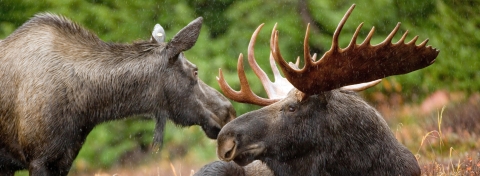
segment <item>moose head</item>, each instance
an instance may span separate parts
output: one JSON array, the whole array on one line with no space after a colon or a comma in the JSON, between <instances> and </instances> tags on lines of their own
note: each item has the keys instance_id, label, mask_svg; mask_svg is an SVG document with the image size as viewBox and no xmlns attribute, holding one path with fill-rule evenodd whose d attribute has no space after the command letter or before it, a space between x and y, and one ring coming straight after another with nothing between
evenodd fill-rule
<instances>
[{"instance_id":1,"label":"moose head","mask_svg":"<svg viewBox=\"0 0 480 176\"><path fill-rule=\"evenodd\" d=\"M396 140L382 116L354 92L366 89L380 82L382 78L393 75L405 74L428 66L434 63L439 51L427 45L427 39L419 45L415 45L418 35L411 41L405 44L406 32L397 43L392 43L392 39L399 29L399 23L382 43L372 46L370 42L374 32L374 27L362 43L357 45L356 40L362 24L358 26L349 45L345 48L340 48L338 44L339 33L356 5L352 5L340 22L333 36L331 48L318 60L310 54L308 46L308 26L304 42L304 67L299 69L297 64L287 63L280 55L278 33L275 26L272 32L270 43L270 61L276 80L272 83L255 61L253 49L256 38L263 25L259 26L252 36L248 50L248 61L253 70L260 79L267 93L269 99L259 97L251 91L243 69L243 55L238 56L238 73L241 84L241 91L235 91L225 82L221 69L218 80L222 90L226 96L234 101L259 105L265 107L242 115L223 127L218 137L217 156L224 161L233 161L243 167L255 160L261 160L277 175L420 175L420 169L416 159L410 151ZM282 78L274 63L278 63L286 79Z\"/></svg>"},{"instance_id":2,"label":"moose head","mask_svg":"<svg viewBox=\"0 0 480 176\"><path fill-rule=\"evenodd\" d=\"M154 141L158 143L162 142L163 131L165 120L164 116L166 116L178 125L185 126L200 125L208 137L215 140L221 128L221 127L235 118L236 114L230 102L216 90L207 85L198 78L198 68L186 59L183 52L194 46L199 35L203 19L200 17L190 23L176 34L170 42L163 42L165 38L165 33L162 27L157 24L152 33L152 43L158 43L159 47L151 49L156 50L152 56L157 58L162 63L158 69L162 76L153 82L152 86L161 86L163 89L162 95L156 95L162 97L163 101L159 102L164 111L159 111L160 114L156 115L157 124L156 135Z\"/></svg>"}]
</instances>

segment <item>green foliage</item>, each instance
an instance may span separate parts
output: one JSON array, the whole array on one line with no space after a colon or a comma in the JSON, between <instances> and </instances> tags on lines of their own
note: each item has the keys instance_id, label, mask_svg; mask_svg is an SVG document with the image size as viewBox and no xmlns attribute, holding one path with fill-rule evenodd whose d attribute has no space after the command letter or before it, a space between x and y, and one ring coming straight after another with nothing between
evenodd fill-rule
<instances>
[{"instance_id":1,"label":"green foliage","mask_svg":"<svg viewBox=\"0 0 480 176\"><path fill-rule=\"evenodd\" d=\"M250 36L258 25L265 23L264 29L260 33L255 47L257 62L269 73L269 38L272 27L277 22L280 33L280 47L285 58L292 63L297 56L303 56L302 45L307 21L312 24L309 44L312 50L320 55L330 48L332 35L341 18L354 1L348 0L333 1L325 0L288 0L272 1L250 0L241 1L225 0L180 0L164 0L160 2L149 0L138 1L130 0L119 1L115 0L43 0L39 1L29 0L20 1L12 0L0 0L0 38L6 37L36 13L47 11L64 15L94 32L105 41L114 42L129 42L148 39L154 24L159 22L166 29L167 37L173 37L176 32L197 16L203 16L205 22L198 42L190 51L186 52L187 57L200 68L199 74L202 80L218 90L215 78L218 73L218 68L222 68L228 83L233 87L239 89L239 83L236 70L238 54L246 52ZM340 45L345 48L359 23L364 22L358 42L364 39L372 26L376 26L376 32L372 40L373 44L381 42L399 22L403 23L395 39L398 40L405 31L410 30L408 40L419 34L419 41L429 38L429 44L441 50L436 63L425 69L405 75L387 78L387 82L401 86L400 92L408 99L415 102L434 90L443 89L471 93L480 91L480 55L476 53L480 47L480 29L479 1L409 0L365 0L357 3L357 7L347 22L340 36ZM89 136L74 165L78 169L90 169L98 167L109 167L118 163L125 154L135 149L148 147L151 142L154 125L152 121L135 119L106 123L95 128ZM170 124L167 127L161 157L183 156L187 150L199 157L213 159L215 155L215 144L208 140L198 127L179 129ZM264 92L258 80L247 65L246 72L254 92ZM238 115L257 109L257 106L234 103ZM366 92L368 93L379 91L390 92L385 86L378 86ZM306 7L308 18L300 13L299 7Z\"/></svg>"},{"instance_id":2,"label":"green foliage","mask_svg":"<svg viewBox=\"0 0 480 176\"><path fill-rule=\"evenodd\" d=\"M109 167L132 162L136 164L142 164L154 160L159 157L166 160L180 159L186 156L188 151L192 151L193 159L197 159L196 162L202 162L205 160L213 160L215 155L215 143L206 137L203 131L198 126L185 128L177 127L171 123L167 123L164 136L164 143L160 152L151 149L151 145L153 137L153 131L155 126L152 120L140 117L138 118L130 118L126 120L109 122L97 126L89 135L85 143L73 165L73 170L79 171L84 170L90 170Z\"/></svg>"},{"instance_id":3,"label":"green foliage","mask_svg":"<svg viewBox=\"0 0 480 176\"><path fill-rule=\"evenodd\" d=\"M86 141L85 145L90 147L83 147L78 155L83 156L78 158L76 162L83 167L90 168L94 166L97 167L107 167L112 165L119 161L123 154L126 152L137 148L144 149L148 148L153 138L154 123L149 120L134 118L129 118L131 119L115 122L108 122L98 126L90 133Z\"/></svg>"}]
</instances>

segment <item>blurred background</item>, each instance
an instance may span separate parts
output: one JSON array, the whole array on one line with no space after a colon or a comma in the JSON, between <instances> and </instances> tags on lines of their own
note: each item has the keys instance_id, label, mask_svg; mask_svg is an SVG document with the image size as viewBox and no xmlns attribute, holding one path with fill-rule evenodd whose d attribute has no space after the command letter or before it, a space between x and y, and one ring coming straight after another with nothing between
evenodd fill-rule
<instances>
[{"instance_id":1,"label":"blurred background","mask_svg":"<svg viewBox=\"0 0 480 176\"><path fill-rule=\"evenodd\" d=\"M333 33L346 11L353 3L357 5L340 35L340 47L346 47L358 25L365 22L358 38L358 44L366 37L372 26L377 29L371 43L376 44L384 40L397 23L402 22L394 41L398 40L405 31L409 30L408 41L418 34L417 44L428 38L428 44L441 50L436 62L430 67L405 75L387 78L379 85L360 94L381 112L400 142L407 146L417 157L425 173L435 175L446 173L475 172L480 173L480 138L480 53L480 0L461 1L451 0L365 0L358 2L347 0L282 0L274 1L252 0L122 0L0 0L0 38L4 38L37 13L50 12L63 15L80 24L108 42L130 43L134 41L149 39L154 25L158 22L165 28L168 40L192 20L199 16L205 17L201 34L195 46L185 53L188 59L199 67L199 77L209 85L219 90L216 80L219 68L223 69L227 83L239 90L239 82L236 73L236 66L239 53L246 54L248 43L252 33L260 24L265 23L264 29L259 35L255 48L257 61L266 72L271 73L268 62L270 33L274 24L278 23L281 50L285 60L293 62L297 56L303 56L303 40L307 23L311 24L309 45L312 52L321 55L330 48ZM70 175L116 174L131 175L189 175L191 170L197 170L203 165L217 159L215 153L216 141L207 139L200 127L180 128L169 122L166 128L163 148L158 151L151 151L154 121L140 117L105 123L96 127L90 134L72 167ZM254 91L266 98L263 89L252 71L247 66L246 71ZM233 102L238 116L261 107ZM28 174L20 171L17 175Z\"/></svg>"}]
</instances>

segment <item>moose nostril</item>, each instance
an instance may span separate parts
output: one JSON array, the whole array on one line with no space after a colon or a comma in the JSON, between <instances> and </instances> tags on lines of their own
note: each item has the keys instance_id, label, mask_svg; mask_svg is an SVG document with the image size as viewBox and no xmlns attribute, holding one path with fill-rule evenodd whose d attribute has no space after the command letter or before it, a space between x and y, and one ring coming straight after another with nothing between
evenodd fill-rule
<instances>
[{"instance_id":1,"label":"moose nostril","mask_svg":"<svg viewBox=\"0 0 480 176\"><path fill-rule=\"evenodd\" d=\"M225 153L225 158L231 158L232 150L229 151Z\"/></svg>"},{"instance_id":2,"label":"moose nostril","mask_svg":"<svg viewBox=\"0 0 480 176\"><path fill-rule=\"evenodd\" d=\"M235 155L236 145L234 138L229 138L231 139L222 140L218 145L218 157L223 160L228 161L232 160Z\"/></svg>"}]
</instances>

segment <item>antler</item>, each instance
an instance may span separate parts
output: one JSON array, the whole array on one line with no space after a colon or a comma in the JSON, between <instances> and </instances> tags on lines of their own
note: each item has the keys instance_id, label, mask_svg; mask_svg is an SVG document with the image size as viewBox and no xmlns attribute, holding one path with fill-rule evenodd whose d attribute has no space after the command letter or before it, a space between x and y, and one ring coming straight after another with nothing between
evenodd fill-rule
<instances>
[{"instance_id":1,"label":"antler","mask_svg":"<svg viewBox=\"0 0 480 176\"><path fill-rule=\"evenodd\" d=\"M358 26L348 47L343 49L338 46L338 38L343 26L356 5L352 5L340 22L333 36L331 49L324 54L320 60L316 61L310 57L308 45L309 26L308 25L304 43L305 66L301 69L292 68L282 57L278 45L278 32L275 26L272 32L270 45L272 54L288 81L294 85L294 87L307 94L314 94L338 88L349 85L372 81L389 76L408 73L432 65L440 51L429 46L425 47L428 39L424 41L419 45L414 45L419 36L415 36L409 43L404 43L408 31L407 30L398 42L393 44L391 42L393 37L399 29L400 24L399 22L387 38L381 43L375 46L369 45L374 32L374 27L369 33L367 37L361 45L356 44L356 39L363 22Z\"/></svg>"},{"instance_id":2,"label":"antler","mask_svg":"<svg viewBox=\"0 0 480 176\"><path fill-rule=\"evenodd\" d=\"M288 80L280 75L280 73L271 54L270 55L270 65L274 74L274 82L271 82L266 73L260 68L255 59L254 52L254 47L256 40L257 36L264 24L261 24L255 31L252 36L248 48L248 60L249 64L254 72L260 80L267 94L270 99L280 99L285 97L292 88L294 88L292 84L288 82Z\"/></svg>"},{"instance_id":3,"label":"antler","mask_svg":"<svg viewBox=\"0 0 480 176\"><path fill-rule=\"evenodd\" d=\"M266 106L276 102L279 100L261 98L261 97L258 96L251 90L244 71L243 64L243 56L241 53L238 60L237 69L237 71L239 78L241 86L240 91L236 91L231 88L225 80L222 71L220 67L219 72L219 77L217 77L217 80L220 85L221 90L222 90L226 97L227 97L235 101L242 103L247 103L254 104L262 106Z\"/></svg>"},{"instance_id":4,"label":"antler","mask_svg":"<svg viewBox=\"0 0 480 176\"><path fill-rule=\"evenodd\" d=\"M266 99L258 96L251 90L244 71L243 60L243 54L239 55L237 66L237 71L241 85L240 91L233 90L224 79L223 72L219 68L219 77L217 77L217 81L219 82L220 86L226 97L238 102L254 104L262 106L269 105L278 101L286 96L290 90L294 88L294 87L286 78L282 77L277 67L272 53L270 53L270 65L274 74L275 81L271 82L266 73L260 68L255 59L254 52L254 47L257 36L264 24L261 24L255 31L252 36L248 48L248 61L250 66L261 82L268 95L269 99ZM342 89L357 91L363 90L374 85L378 84L380 80L370 82L342 87ZM298 57L296 63L290 63L288 64L297 69L299 64L299 59ZM311 58L315 62L316 55L315 53Z\"/></svg>"},{"instance_id":5,"label":"antler","mask_svg":"<svg viewBox=\"0 0 480 176\"><path fill-rule=\"evenodd\" d=\"M231 88L225 80L222 72L220 68L219 73L219 77L217 77L217 81L219 82L220 86L226 97L238 102L254 104L262 106L266 106L278 101L286 96L288 92L293 88L293 85L289 83L287 79L283 78L280 74L277 68L273 59L272 55L270 55L270 64L274 73L275 82L271 82L266 74L259 66L255 60L254 51L254 45L258 34L264 24L261 24L255 31L252 36L248 48L248 61L250 66L260 80L270 99L262 98L253 93L246 78L243 66L243 56L241 53L238 60L237 71L241 85L240 91L236 91Z\"/></svg>"},{"instance_id":6,"label":"antler","mask_svg":"<svg viewBox=\"0 0 480 176\"><path fill-rule=\"evenodd\" d=\"M298 69L298 61L294 64L286 62L282 57L279 50L278 41L278 32L275 24L271 37L270 46L271 50L270 59L270 64L274 73L275 78L275 82L271 82L265 72L260 68L255 60L254 51L253 50L257 35L263 26L263 24L256 29L250 41L248 49L248 61L254 72L260 79L270 99L262 98L253 93L246 78L243 66L243 56L241 53L238 60L237 70L241 85L240 91L234 90L225 82L221 68L217 79L224 94L231 99L238 102L254 104L264 106L271 104L286 96L287 93L294 87L307 94L314 94L338 88L357 91L363 90L378 84L382 78L393 75L403 74L423 68L432 64L438 55L439 51L429 46L425 47L428 39L424 41L419 45L414 45L419 36L415 36L409 43L404 43L408 30L397 43L392 44L391 40L398 30L400 25L400 22L382 43L374 46L370 45L370 41L373 35L374 29L373 27L364 42L360 45L356 44L356 39L363 22L359 25L348 47L343 49L338 46L338 38L342 28L355 6L356 5L352 5L339 24L333 36L331 49L324 54L320 60L316 61L316 54L310 56L308 44L309 30L308 24L304 44L304 53L305 65L302 69ZM282 71L287 79L282 78L276 66L275 62L279 64Z\"/></svg>"}]
</instances>

